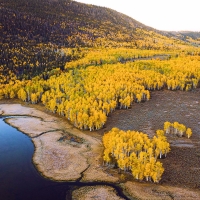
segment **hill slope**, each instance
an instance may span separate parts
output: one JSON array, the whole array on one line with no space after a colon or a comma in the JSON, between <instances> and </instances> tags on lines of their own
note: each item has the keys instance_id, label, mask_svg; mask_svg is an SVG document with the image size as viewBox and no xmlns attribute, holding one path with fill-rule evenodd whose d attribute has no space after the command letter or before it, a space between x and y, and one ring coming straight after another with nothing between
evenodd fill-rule
<instances>
[{"instance_id":1,"label":"hill slope","mask_svg":"<svg viewBox=\"0 0 200 200\"><path fill-rule=\"evenodd\" d=\"M200 32L184 31L174 32L172 31L167 33L171 36L169 37L173 37L175 38L186 42L192 45L193 46L200 47Z\"/></svg>"},{"instance_id":2,"label":"hill slope","mask_svg":"<svg viewBox=\"0 0 200 200\"><path fill-rule=\"evenodd\" d=\"M68 0L65 1L61 0L56 1L50 0L4 0L0 0L0 22L4 40L29 40L37 42L51 42L58 45L70 47L81 46L92 47L90 46L117 47L121 46L148 49L159 49L163 48L166 49L173 48L178 44L176 40L167 37L161 32L147 26L125 15L111 9L102 7L84 4Z\"/></svg>"}]
</instances>

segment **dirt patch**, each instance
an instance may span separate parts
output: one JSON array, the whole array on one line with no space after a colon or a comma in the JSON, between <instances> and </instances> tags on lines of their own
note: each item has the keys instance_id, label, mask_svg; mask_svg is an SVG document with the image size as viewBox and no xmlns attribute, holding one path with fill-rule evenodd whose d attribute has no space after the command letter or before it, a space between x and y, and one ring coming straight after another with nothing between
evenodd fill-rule
<instances>
[{"instance_id":1,"label":"dirt patch","mask_svg":"<svg viewBox=\"0 0 200 200\"><path fill-rule=\"evenodd\" d=\"M136 183L128 181L124 184L121 184L122 188L124 188L128 194L132 196L133 198L143 200L188 200L193 200L200 199L200 192L198 191L194 191L184 188L186 189L176 187L172 187L159 185L143 183Z\"/></svg>"},{"instance_id":2,"label":"dirt patch","mask_svg":"<svg viewBox=\"0 0 200 200\"><path fill-rule=\"evenodd\" d=\"M52 120L47 121L43 121L42 119L35 117L30 117L26 116L28 117L21 117L6 119L6 121L14 127L18 128L21 132L23 132L27 134L31 137L36 137L43 133L49 132L53 130L58 130L60 127L56 120L52 118Z\"/></svg>"},{"instance_id":3,"label":"dirt patch","mask_svg":"<svg viewBox=\"0 0 200 200\"><path fill-rule=\"evenodd\" d=\"M81 177L81 173L88 167L87 159L83 155L82 157L82 152L86 151L87 147L84 145L82 145L78 147L69 145L65 145L59 142L58 141L61 136L62 136L62 132L50 132L52 133L48 133L44 134L39 137L33 139L36 148L35 149L33 160L39 171L41 171L43 175L49 178L62 181L63 180L67 180L69 181L76 180Z\"/></svg>"},{"instance_id":4,"label":"dirt patch","mask_svg":"<svg viewBox=\"0 0 200 200\"><path fill-rule=\"evenodd\" d=\"M84 200L82 199L89 200L94 200L92 199L99 200L122 200L123 198L118 197L114 188L107 186L86 186L88 187L83 187L74 191L73 190L72 197L75 200Z\"/></svg>"},{"instance_id":5,"label":"dirt patch","mask_svg":"<svg viewBox=\"0 0 200 200\"><path fill-rule=\"evenodd\" d=\"M90 182L94 181L111 182L116 183L119 181L119 177L114 175L110 171L110 169L108 172L107 168L103 167L103 163L102 158L103 147L101 143L101 146L98 146L94 147L92 152L85 152L84 155L85 156L88 158L88 162L92 164L90 166L83 174L83 176L81 181L85 182L90 181Z\"/></svg>"},{"instance_id":6,"label":"dirt patch","mask_svg":"<svg viewBox=\"0 0 200 200\"><path fill-rule=\"evenodd\" d=\"M181 138L174 136L167 136L169 141L171 144L171 152L167 156L167 158L161 160L165 169L160 184L182 187L187 187L195 189L200 189L200 170L198 169L200 165L200 95L200 89L188 92L176 91L161 91L151 92L151 101L133 105L132 109L124 110L118 110L109 117L104 129L98 131L98 133L102 135L113 127L117 127L123 130L138 130L146 133L152 136L156 129L163 129L163 124L166 120L172 122L177 121L184 124L188 127L192 128L193 134L191 138L189 139L185 137Z\"/></svg>"},{"instance_id":7,"label":"dirt patch","mask_svg":"<svg viewBox=\"0 0 200 200\"><path fill-rule=\"evenodd\" d=\"M66 132L64 132L63 134L62 132L62 136L58 139L58 142L64 144L62 145L68 144L74 147L81 147L84 142L85 141L81 138L70 133Z\"/></svg>"}]
</instances>

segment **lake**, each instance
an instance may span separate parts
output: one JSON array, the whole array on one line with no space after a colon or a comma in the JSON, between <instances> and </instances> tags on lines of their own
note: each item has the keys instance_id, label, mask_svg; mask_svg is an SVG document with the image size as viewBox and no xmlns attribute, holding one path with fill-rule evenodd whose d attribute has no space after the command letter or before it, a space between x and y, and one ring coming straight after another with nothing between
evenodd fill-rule
<instances>
[{"instance_id":1,"label":"lake","mask_svg":"<svg viewBox=\"0 0 200 200\"><path fill-rule=\"evenodd\" d=\"M4 119L12 117L0 117L0 199L5 200L72 200L72 191L81 187L86 186L105 185L109 186L114 187L117 192L119 196L125 199L130 199L125 196L120 188L116 185L107 183L95 182L84 183L78 182L58 182L44 178L45 177L41 176L32 163L32 159L34 151L34 145L29 137L6 123Z\"/></svg>"}]
</instances>

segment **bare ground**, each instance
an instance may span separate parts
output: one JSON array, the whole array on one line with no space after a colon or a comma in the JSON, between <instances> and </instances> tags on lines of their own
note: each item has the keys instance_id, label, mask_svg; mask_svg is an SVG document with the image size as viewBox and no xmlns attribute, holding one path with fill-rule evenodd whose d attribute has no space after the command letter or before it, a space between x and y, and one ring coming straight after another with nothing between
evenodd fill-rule
<instances>
[{"instance_id":1,"label":"bare ground","mask_svg":"<svg viewBox=\"0 0 200 200\"><path fill-rule=\"evenodd\" d=\"M176 91L166 91L152 92L151 100L147 102L133 105L132 109L126 110L118 110L113 114L109 118L105 128L97 132L102 135L113 127L117 127L124 130L138 130L147 133L151 137L157 129L163 129L163 124L166 120L172 122L177 121L184 124L188 127L192 128L193 134L191 138L189 139L185 137L180 138L176 136L167 136L171 146L171 152L168 154L166 159L160 159L165 169L160 185L167 187L167 186L178 187L184 190L187 188L200 192L200 89L188 92ZM182 199L194 199L191 197L186 195L187 192L183 192Z\"/></svg>"},{"instance_id":2,"label":"bare ground","mask_svg":"<svg viewBox=\"0 0 200 200\"><path fill-rule=\"evenodd\" d=\"M171 186L155 184L142 183L138 183L130 181L125 182L127 183L121 184L121 185L132 198L135 197L135 199L144 200L195 200L200 199L200 195L199 191L192 190L188 188L171 187Z\"/></svg>"},{"instance_id":3,"label":"bare ground","mask_svg":"<svg viewBox=\"0 0 200 200\"><path fill-rule=\"evenodd\" d=\"M123 199L117 196L115 191L114 188L107 186L86 186L88 187L83 187L79 189L73 191L72 196L73 196L73 200L84 200L82 199L89 200L121 200Z\"/></svg>"}]
</instances>

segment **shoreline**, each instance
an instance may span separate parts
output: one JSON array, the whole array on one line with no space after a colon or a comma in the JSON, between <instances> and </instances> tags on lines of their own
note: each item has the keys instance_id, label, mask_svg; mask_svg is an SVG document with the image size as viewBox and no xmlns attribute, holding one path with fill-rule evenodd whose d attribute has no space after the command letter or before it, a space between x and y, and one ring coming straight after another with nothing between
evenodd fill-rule
<instances>
[{"instance_id":1,"label":"shoreline","mask_svg":"<svg viewBox=\"0 0 200 200\"><path fill-rule=\"evenodd\" d=\"M170 195L176 197L176 192L178 196L191 198L191 197L200 198L200 192L193 190L186 189L165 185L159 185L148 183L142 183L134 181L128 181L124 183L120 183L120 180L119 176L114 176L106 172L105 168L101 165L100 161L102 156L103 149L102 142L96 132L91 135L87 135L83 132L75 128L67 122L68 121L56 116L34 108L13 103L9 104L3 103L0 102L0 110L1 116L19 116L16 118L5 119L8 123L30 137L35 147L33 158L33 163L41 175L55 181L69 181L92 182L119 183L122 189L127 196L131 196L133 198L140 198L144 195L150 199L160 199L165 192L167 200ZM75 141L69 141L71 140L63 141L58 140L69 133L79 141L83 140L82 144ZM85 189L81 190L80 194L84 193L90 196L90 188L87 192L88 185ZM100 191L98 187L91 186L94 193ZM113 191L109 189L106 189L102 186L108 193ZM145 190L146 186L149 190ZM142 191L140 192L134 192L132 191ZM27 116L25 118L21 116ZM156 192L158 189L160 192ZM182 193L179 192L180 189Z\"/></svg>"},{"instance_id":2,"label":"shoreline","mask_svg":"<svg viewBox=\"0 0 200 200\"><path fill-rule=\"evenodd\" d=\"M2 116L18 116L15 118L10 118L6 119L7 123L12 126L29 136L34 144L35 148L33 159L33 161L37 168L39 172L43 174L45 177L50 178L56 181L74 181L80 178L83 171L85 171L83 176L85 181L99 181L108 180L108 175L101 170L100 166L97 161L102 157L98 154L103 151L103 147L100 140L87 135L83 133L66 122L60 122L56 116L52 116L40 111L30 108L24 107L19 104L0 104L0 110L4 112ZM58 141L64 134L65 136L67 131L75 137L84 139L84 143L78 144L75 142L68 141L68 143ZM91 176L87 174L88 170L95 173ZM109 182L116 182L116 178L111 179L109 178ZM56 167L56 163L60 163L62 164ZM62 173L66 171L66 175ZM97 158L94 160L91 158ZM100 170L94 170L98 168Z\"/></svg>"}]
</instances>

